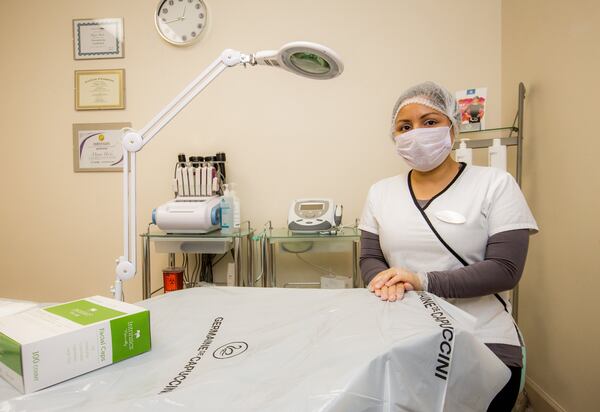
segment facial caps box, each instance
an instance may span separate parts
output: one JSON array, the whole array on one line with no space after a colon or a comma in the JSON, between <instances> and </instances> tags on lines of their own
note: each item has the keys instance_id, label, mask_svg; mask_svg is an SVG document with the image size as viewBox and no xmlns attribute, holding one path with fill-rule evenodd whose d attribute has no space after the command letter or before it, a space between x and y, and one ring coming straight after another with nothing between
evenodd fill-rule
<instances>
[{"instance_id":1,"label":"facial caps box","mask_svg":"<svg viewBox=\"0 0 600 412\"><path fill-rule=\"evenodd\" d=\"M87 298L43 308L37 308L11 315L0 317L0 376L23 393L30 393L91 371L149 351L151 347L150 316L148 309L100 296L94 296Z\"/></svg>"}]
</instances>

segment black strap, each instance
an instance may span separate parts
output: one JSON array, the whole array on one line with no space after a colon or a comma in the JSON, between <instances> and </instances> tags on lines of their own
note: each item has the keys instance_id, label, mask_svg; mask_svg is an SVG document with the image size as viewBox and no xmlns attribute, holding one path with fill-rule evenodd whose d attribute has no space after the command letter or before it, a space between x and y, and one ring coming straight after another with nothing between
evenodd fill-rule
<instances>
[{"instance_id":1,"label":"black strap","mask_svg":"<svg viewBox=\"0 0 600 412\"><path fill-rule=\"evenodd\" d=\"M466 168L466 164L461 163L462 166L459 170L457 174L449 184L439 193L435 196L422 208L419 204L412 187L411 179L412 169L408 175L408 185L411 196L414 203L429 227L436 237L442 244L464 267L469 265L465 259L464 259L449 245L446 242L432 224L424 209L436 198L446 191L458 178ZM502 305L505 311L508 312L507 304L501 296L496 292L494 295Z\"/></svg>"},{"instance_id":2,"label":"black strap","mask_svg":"<svg viewBox=\"0 0 600 412\"><path fill-rule=\"evenodd\" d=\"M468 266L468 263L452 248L448 245L435 228L426 214L424 210L420 207L418 203L413 196L413 200L415 200L415 204L426 222L431 230L437 238L448 251L464 266ZM411 192L412 194L412 187Z\"/></svg>"},{"instance_id":3,"label":"black strap","mask_svg":"<svg viewBox=\"0 0 600 412\"><path fill-rule=\"evenodd\" d=\"M507 304L506 303L504 299L497 293L494 294L494 295L499 301L502 305L505 311L508 312Z\"/></svg>"},{"instance_id":4,"label":"black strap","mask_svg":"<svg viewBox=\"0 0 600 412\"><path fill-rule=\"evenodd\" d=\"M422 208L418 207L423 210L424 210L437 198L447 191L455 182L461 175L466 168L466 166L467 166L465 162L460 162L459 165L459 171L446 187L426 202L426 203ZM411 188L411 195L413 195L413 200L417 201L416 200L413 194L412 190L412 186L410 186ZM410 184L410 174L412 173L412 169L409 173L409 186ZM418 201L417 204L418 206Z\"/></svg>"}]
</instances>

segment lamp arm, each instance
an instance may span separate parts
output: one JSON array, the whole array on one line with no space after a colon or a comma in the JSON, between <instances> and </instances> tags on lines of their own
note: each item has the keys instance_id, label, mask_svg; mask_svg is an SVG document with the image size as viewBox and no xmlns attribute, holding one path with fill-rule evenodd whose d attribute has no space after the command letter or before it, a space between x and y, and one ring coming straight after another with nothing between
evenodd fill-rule
<instances>
[{"instance_id":1,"label":"lamp arm","mask_svg":"<svg viewBox=\"0 0 600 412\"><path fill-rule=\"evenodd\" d=\"M112 291L115 299L123 300L122 281L132 279L137 271L136 210L136 154L148 143L182 110L203 90L226 69L241 64L256 65L255 56L243 54L238 51L227 49L199 75L188 84L179 94L139 131L124 129L123 142L123 241L123 255L116 260L116 278Z\"/></svg>"}]
</instances>

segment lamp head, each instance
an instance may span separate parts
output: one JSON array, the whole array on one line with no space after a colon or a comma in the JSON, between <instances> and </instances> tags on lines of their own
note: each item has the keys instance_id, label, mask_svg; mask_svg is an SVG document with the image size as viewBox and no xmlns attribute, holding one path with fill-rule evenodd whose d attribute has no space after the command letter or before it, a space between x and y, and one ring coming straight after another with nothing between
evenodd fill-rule
<instances>
[{"instance_id":1,"label":"lamp head","mask_svg":"<svg viewBox=\"0 0 600 412\"><path fill-rule=\"evenodd\" d=\"M340 75L343 71L343 64L341 58L332 50L322 45L316 43L301 41L284 44L278 51L271 50L258 52L254 54L254 60L256 64L278 67L302 76L314 79L330 79Z\"/></svg>"}]
</instances>

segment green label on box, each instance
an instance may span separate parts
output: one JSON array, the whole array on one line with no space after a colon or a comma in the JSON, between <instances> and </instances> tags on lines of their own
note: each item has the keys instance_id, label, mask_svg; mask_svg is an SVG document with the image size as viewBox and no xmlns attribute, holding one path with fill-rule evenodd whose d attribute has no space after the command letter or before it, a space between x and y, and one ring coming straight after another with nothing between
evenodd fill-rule
<instances>
[{"instance_id":1,"label":"green label on box","mask_svg":"<svg viewBox=\"0 0 600 412\"><path fill-rule=\"evenodd\" d=\"M81 300L67 303L46 308L44 310L82 325L87 325L125 315L125 313L108 308L91 302L87 300Z\"/></svg>"},{"instance_id":2,"label":"green label on box","mask_svg":"<svg viewBox=\"0 0 600 412\"><path fill-rule=\"evenodd\" d=\"M151 347L150 326L149 312L146 311L134 314L129 316L116 319L110 321L112 341L112 345L113 363L149 351Z\"/></svg>"},{"instance_id":3,"label":"green label on box","mask_svg":"<svg viewBox=\"0 0 600 412\"><path fill-rule=\"evenodd\" d=\"M0 332L0 363L4 364L9 368L18 374L22 376L21 351L21 345L17 342L5 335Z\"/></svg>"}]
</instances>

